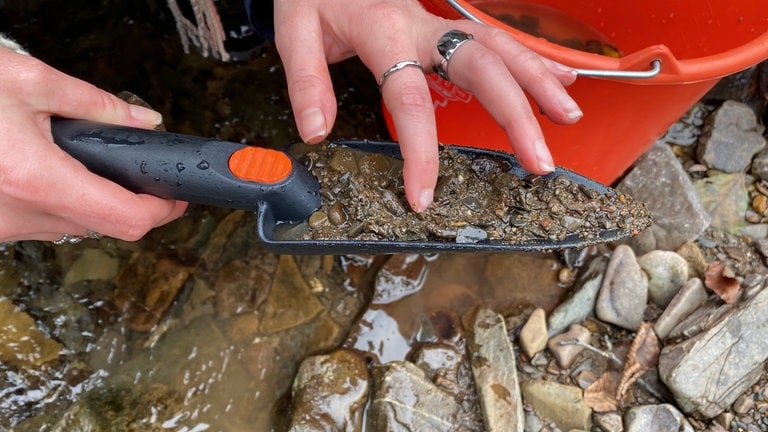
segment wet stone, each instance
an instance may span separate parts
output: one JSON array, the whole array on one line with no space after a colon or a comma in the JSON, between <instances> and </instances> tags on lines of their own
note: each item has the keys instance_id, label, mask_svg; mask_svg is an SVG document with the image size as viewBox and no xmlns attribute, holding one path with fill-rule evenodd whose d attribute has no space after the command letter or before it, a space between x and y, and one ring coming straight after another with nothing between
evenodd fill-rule
<instances>
[{"instance_id":1,"label":"wet stone","mask_svg":"<svg viewBox=\"0 0 768 432\"><path fill-rule=\"evenodd\" d=\"M414 356L413 362L426 373L427 377L438 385L448 383L449 386L454 386L458 383L459 369L464 357L457 349L451 346L443 344L426 344L417 350ZM452 390L445 387L444 390Z\"/></svg>"},{"instance_id":2,"label":"wet stone","mask_svg":"<svg viewBox=\"0 0 768 432\"><path fill-rule=\"evenodd\" d=\"M130 261L121 271L116 280L114 299L118 309L123 311L132 329L138 331L150 331L164 318L173 301L189 277L190 269L174 259L155 256L149 253L138 253L133 255Z\"/></svg>"},{"instance_id":3,"label":"wet stone","mask_svg":"<svg viewBox=\"0 0 768 432\"><path fill-rule=\"evenodd\" d=\"M112 280L118 272L118 259L110 255L102 249L85 249L70 267L62 283L65 286L70 285L83 280Z\"/></svg>"},{"instance_id":4,"label":"wet stone","mask_svg":"<svg viewBox=\"0 0 768 432\"><path fill-rule=\"evenodd\" d=\"M397 254L391 256L384 265L377 273L375 281L375 289L372 301L373 304L384 304L396 301L410 294L417 292L423 285L427 272L427 261L423 255L415 254Z\"/></svg>"},{"instance_id":5,"label":"wet stone","mask_svg":"<svg viewBox=\"0 0 768 432\"><path fill-rule=\"evenodd\" d=\"M403 361L394 361L373 369L374 390L367 414L367 430L386 432L405 431L409 432L432 431L455 431L458 417L461 407L450 394L440 389L425 376L424 372L412 363Z\"/></svg>"},{"instance_id":6,"label":"wet stone","mask_svg":"<svg viewBox=\"0 0 768 432\"><path fill-rule=\"evenodd\" d=\"M0 298L0 362L15 366L15 367L32 368L57 359L62 352L63 347L56 341L48 337L38 329L33 318L25 312L20 310L8 298Z\"/></svg>"},{"instance_id":7,"label":"wet stone","mask_svg":"<svg viewBox=\"0 0 768 432\"><path fill-rule=\"evenodd\" d=\"M427 377L439 388L451 394L456 401L460 402L461 410L458 415L457 428L463 431L477 431L486 430L483 419L475 383L465 348L463 338L457 345L462 345L461 349L445 343L427 343L421 346L413 355L413 363L425 372Z\"/></svg>"},{"instance_id":8,"label":"wet stone","mask_svg":"<svg viewBox=\"0 0 768 432\"><path fill-rule=\"evenodd\" d=\"M326 143L297 156L321 182L322 208L311 216L305 233L289 228L284 229L292 239L339 240L433 241L440 242L475 243L489 240L510 244L526 243L537 239L558 240L576 236L586 243L599 242L598 234L607 229L618 229L630 235L637 234L650 224L651 218L644 205L623 194L603 194L575 183L564 174L552 177L529 176L522 178L512 171L510 161L483 156L468 156L449 146L441 147L439 177L433 204L420 215L412 211L406 199L402 183L402 161L394 158L367 164L364 170L358 168L373 155L332 143Z\"/></svg>"},{"instance_id":9,"label":"wet stone","mask_svg":"<svg viewBox=\"0 0 768 432\"><path fill-rule=\"evenodd\" d=\"M369 383L368 366L363 358L349 350L337 350L330 354L310 357L303 361L295 378L292 391L292 411L289 432L326 431L330 430L343 431L361 431L363 426L363 411L368 398Z\"/></svg>"},{"instance_id":10,"label":"wet stone","mask_svg":"<svg viewBox=\"0 0 768 432\"><path fill-rule=\"evenodd\" d=\"M271 280L271 275L267 273L261 268L245 260L234 260L222 266L218 272L214 287L216 295L216 310L220 316L225 317L254 311L265 299L268 293Z\"/></svg>"}]
</instances>

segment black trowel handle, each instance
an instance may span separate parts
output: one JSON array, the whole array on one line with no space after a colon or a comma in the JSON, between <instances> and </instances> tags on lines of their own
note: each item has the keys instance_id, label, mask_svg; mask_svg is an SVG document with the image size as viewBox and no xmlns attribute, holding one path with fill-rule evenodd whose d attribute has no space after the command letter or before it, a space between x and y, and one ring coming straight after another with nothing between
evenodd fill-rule
<instances>
[{"instance_id":1,"label":"black trowel handle","mask_svg":"<svg viewBox=\"0 0 768 432\"><path fill-rule=\"evenodd\" d=\"M306 169L284 152L230 142L174 133L98 123L89 121L53 118L51 127L54 141L63 149L81 162L91 171L117 183L136 193L145 193L165 198L223 207L257 211L261 202L266 203L278 221L303 221L320 206L319 183Z\"/></svg>"}]
</instances>

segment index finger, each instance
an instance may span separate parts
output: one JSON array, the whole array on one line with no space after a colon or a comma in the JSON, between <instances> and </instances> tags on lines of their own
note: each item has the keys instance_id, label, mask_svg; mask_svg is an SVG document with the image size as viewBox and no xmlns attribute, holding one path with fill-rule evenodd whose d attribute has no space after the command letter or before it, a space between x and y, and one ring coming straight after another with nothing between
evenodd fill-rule
<instances>
[{"instance_id":1,"label":"index finger","mask_svg":"<svg viewBox=\"0 0 768 432\"><path fill-rule=\"evenodd\" d=\"M402 70L388 78L382 89L383 99L391 115L397 133L404 162L403 174L405 185L406 196L412 208L418 212L424 211L432 203L434 190L437 181L439 164L437 133L433 107L431 98L424 75L416 67Z\"/></svg>"}]
</instances>

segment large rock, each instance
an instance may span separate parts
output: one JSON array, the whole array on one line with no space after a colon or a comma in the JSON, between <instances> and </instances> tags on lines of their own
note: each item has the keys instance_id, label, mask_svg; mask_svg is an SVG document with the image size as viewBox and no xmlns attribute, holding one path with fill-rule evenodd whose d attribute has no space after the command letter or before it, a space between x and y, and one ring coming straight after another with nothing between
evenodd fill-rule
<instances>
[{"instance_id":1,"label":"large rock","mask_svg":"<svg viewBox=\"0 0 768 432\"><path fill-rule=\"evenodd\" d=\"M633 168L618 185L618 189L644 202L654 217L654 221L650 228L628 241L640 255L655 249L674 250L687 241L696 239L710 224L711 217L701 204L688 175L667 144L658 143L650 149L635 163Z\"/></svg>"},{"instance_id":2,"label":"large rock","mask_svg":"<svg viewBox=\"0 0 768 432\"><path fill-rule=\"evenodd\" d=\"M699 160L711 168L728 173L737 173L744 172L750 164L754 155L765 147L765 140L762 135L763 127L758 125L754 111L748 105L735 101L730 100L725 102L707 118L697 149L697 155Z\"/></svg>"},{"instance_id":3,"label":"large rock","mask_svg":"<svg viewBox=\"0 0 768 432\"><path fill-rule=\"evenodd\" d=\"M16 367L27 368L34 368L56 359L62 354L63 347L59 343L45 335L42 331L38 329L33 318L25 312L16 307L10 299L0 297L0 362Z\"/></svg>"},{"instance_id":4,"label":"large rock","mask_svg":"<svg viewBox=\"0 0 768 432\"><path fill-rule=\"evenodd\" d=\"M717 318L703 331L688 339L673 345L668 345L662 350L659 363L660 377L673 393L681 409L688 413L697 413L708 418L714 417L731 405L746 389L760 378L768 353L768 316L765 312L768 308L768 293L763 282L757 294L747 296L737 304L724 306L725 312L711 315Z\"/></svg>"}]
</instances>

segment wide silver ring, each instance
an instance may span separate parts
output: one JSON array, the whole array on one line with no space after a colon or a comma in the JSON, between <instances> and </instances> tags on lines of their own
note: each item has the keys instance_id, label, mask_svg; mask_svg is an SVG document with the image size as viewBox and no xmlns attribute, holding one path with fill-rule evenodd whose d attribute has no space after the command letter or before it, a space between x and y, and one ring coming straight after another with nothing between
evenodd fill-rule
<instances>
[{"instance_id":1,"label":"wide silver ring","mask_svg":"<svg viewBox=\"0 0 768 432\"><path fill-rule=\"evenodd\" d=\"M419 61L413 60L406 61L402 61L395 64L382 74L382 75L378 82L379 89L381 89L386 79L392 74L407 67L416 67L423 72L423 67Z\"/></svg>"},{"instance_id":2,"label":"wide silver ring","mask_svg":"<svg viewBox=\"0 0 768 432\"><path fill-rule=\"evenodd\" d=\"M443 35L439 40L437 44L437 50L441 58L439 63L433 65L433 69L442 79L449 80L447 69L449 61L455 52L461 45L470 40L474 39L473 35L459 30L451 30Z\"/></svg>"}]
</instances>

